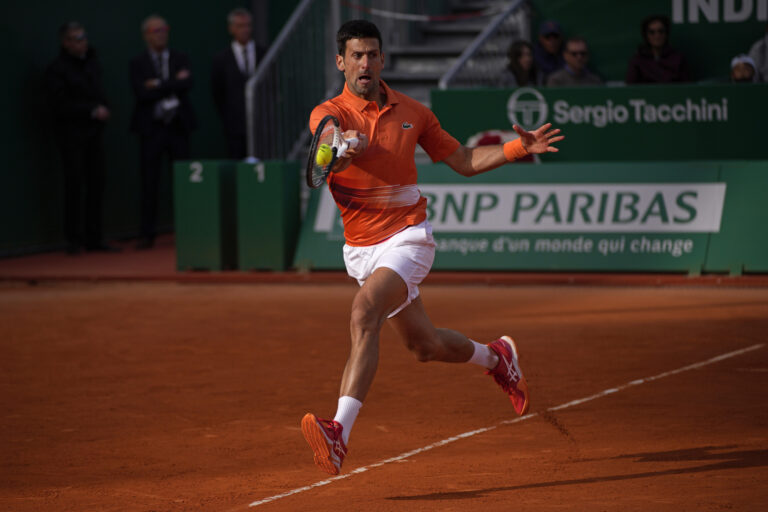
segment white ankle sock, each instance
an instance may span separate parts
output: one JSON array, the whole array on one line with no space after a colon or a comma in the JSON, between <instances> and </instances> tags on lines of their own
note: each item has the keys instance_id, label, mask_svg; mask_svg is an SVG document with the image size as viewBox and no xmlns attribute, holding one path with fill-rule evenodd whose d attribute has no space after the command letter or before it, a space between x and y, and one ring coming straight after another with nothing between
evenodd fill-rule
<instances>
[{"instance_id":1,"label":"white ankle sock","mask_svg":"<svg viewBox=\"0 0 768 512\"><path fill-rule=\"evenodd\" d=\"M358 415L359 411L362 406L362 402L350 396L341 396L338 401L338 406L334 421L338 422L343 426L342 437L345 444L347 444L352 427Z\"/></svg>"},{"instance_id":2,"label":"white ankle sock","mask_svg":"<svg viewBox=\"0 0 768 512\"><path fill-rule=\"evenodd\" d=\"M474 346L474 352L471 358L467 362L479 365L489 370L494 368L498 363L498 356L486 345L480 344L470 339Z\"/></svg>"}]
</instances>

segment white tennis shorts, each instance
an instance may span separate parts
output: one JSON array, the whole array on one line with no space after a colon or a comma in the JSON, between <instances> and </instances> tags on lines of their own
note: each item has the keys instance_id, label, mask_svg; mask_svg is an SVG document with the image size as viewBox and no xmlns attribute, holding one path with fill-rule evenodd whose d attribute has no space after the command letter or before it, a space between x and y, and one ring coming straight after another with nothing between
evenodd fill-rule
<instances>
[{"instance_id":1,"label":"white tennis shorts","mask_svg":"<svg viewBox=\"0 0 768 512\"><path fill-rule=\"evenodd\" d=\"M397 233L388 239L376 245L359 247L355 246L344 245L343 252L344 260L348 274L357 280L361 287L367 278L378 268L383 267L389 268L396 272L405 282L408 288L408 296L405 302L395 309L388 317L393 317L412 302L419 294L418 286L428 274L434 261L435 251L435 243L432 234L432 227L426 220L420 224L408 227Z\"/></svg>"}]
</instances>

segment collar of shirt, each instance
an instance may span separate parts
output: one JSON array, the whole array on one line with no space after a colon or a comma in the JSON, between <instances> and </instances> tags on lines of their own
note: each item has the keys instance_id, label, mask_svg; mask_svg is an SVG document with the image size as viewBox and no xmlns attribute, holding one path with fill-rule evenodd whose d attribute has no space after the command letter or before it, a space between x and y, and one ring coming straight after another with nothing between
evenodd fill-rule
<instances>
[{"instance_id":1,"label":"collar of shirt","mask_svg":"<svg viewBox=\"0 0 768 512\"><path fill-rule=\"evenodd\" d=\"M158 53L153 50L150 49L149 52L152 57L155 58L163 60L168 59L169 54L169 50L167 48L162 51Z\"/></svg>"},{"instance_id":2,"label":"collar of shirt","mask_svg":"<svg viewBox=\"0 0 768 512\"><path fill-rule=\"evenodd\" d=\"M342 94L344 101L357 110L362 112L372 103L376 105L375 101L370 101L353 94L349 88L347 83L345 82ZM382 79L379 83L383 94L386 94L386 103L381 110L382 110L388 106L399 103L399 99L397 93L390 88L388 86Z\"/></svg>"},{"instance_id":3,"label":"collar of shirt","mask_svg":"<svg viewBox=\"0 0 768 512\"><path fill-rule=\"evenodd\" d=\"M576 77L580 77L583 75L585 75L586 69L584 68L579 72L578 73L574 70L567 64L563 67L570 75Z\"/></svg>"},{"instance_id":4,"label":"collar of shirt","mask_svg":"<svg viewBox=\"0 0 768 512\"><path fill-rule=\"evenodd\" d=\"M240 43L235 40L233 40L231 44L232 49L237 52L242 52L243 48L250 52L254 50L254 48L255 44L253 40L249 40L245 45L241 45Z\"/></svg>"},{"instance_id":5,"label":"collar of shirt","mask_svg":"<svg viewBox=\"0 0 768 512\"><path fill-rule=\"evenodd\" d=\"M245 45L242 45L234 39L231 44L232 51L241 70L245 70L246 66L246 63L243 58L243 53L244 49L248 54L249 60L255 68L255 44L253 40L249 40ZM246 70L246 72L255 71L255 70Z\"/></svg>"}]
</instances>

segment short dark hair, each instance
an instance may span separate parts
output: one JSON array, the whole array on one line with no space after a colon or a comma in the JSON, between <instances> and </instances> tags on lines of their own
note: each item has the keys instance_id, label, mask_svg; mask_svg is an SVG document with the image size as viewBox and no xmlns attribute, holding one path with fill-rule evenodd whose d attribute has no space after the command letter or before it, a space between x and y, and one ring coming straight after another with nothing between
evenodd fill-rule
<instances>
[{"instance_id":1,"label":"short dark hair","mask_svg":"<svg viewBox=\"0 0 768 512\"><path fill-rule=\"evenodd\" d=\"M58 35L60 40L64 40L68 36L70 32L84 30L84 28L82 24L76 21L69 21L61 25L58 31Z\"/></svg>"},{"instance_id":2,"label":"short dark hair","mask_svg":"<svg viewBox=\"0 0 768 512\"><path fill-rule=\"evenodd\" d=\"M586 46L588 46L587 40L580 36L572 36L567 39L564 45L564 49L568 49L569 44L574 43L582 43Z\"/></svg>"},{"instance_id":3,"label":"short dark hair","mask_svg":"<svg viewBox=\"0 0 768 512\"><path fill-rule=\"evenodd\" d=\"M228 24L233 24L236 17L247 17L252 20L251 12L246 9L242 7L232 9L228 14L227 19Z\"/></svg>"},{"instance_id":4,"label":"short dark hair","mask_svg":"<svg viewBox=\"0 0 768 512\"><path fill-rule=\"evenodd\" d=\"M382 40L380 32L376 25L371 22L366 20L359 19L348 21L341 26L337 32L336 39L339 55L344 55L347 41L353 39L376 38L379 43L379 50L382 51Z\"/></svg>"}]
</instances>

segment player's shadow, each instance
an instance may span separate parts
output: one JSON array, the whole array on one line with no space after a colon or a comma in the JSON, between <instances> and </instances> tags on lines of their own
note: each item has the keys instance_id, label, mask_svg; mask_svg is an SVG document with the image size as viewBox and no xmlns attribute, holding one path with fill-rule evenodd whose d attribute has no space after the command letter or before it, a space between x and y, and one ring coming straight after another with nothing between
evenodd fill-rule
<instances>
[{"instance_id":1,"label":"player's shadow","mask_svg":"<svg viewBox=\"0 0 768 512\"><path fill-rule=\"evenodd\" d=\"M388 500L447 500L480 498L493 493L521 490L618 481L674 475L691 474L713 471L750 468L768 466L768 449L722 451L734 449L735 445L717 447L711 446L671 451L628 454L601 460L634 459L638 462L707 461L708 463L691 467L639 472L627 474L565 480L556 480L509 486L449 492L443 492L406 496L391 496Z\"/></svg>"}]
</instances>

